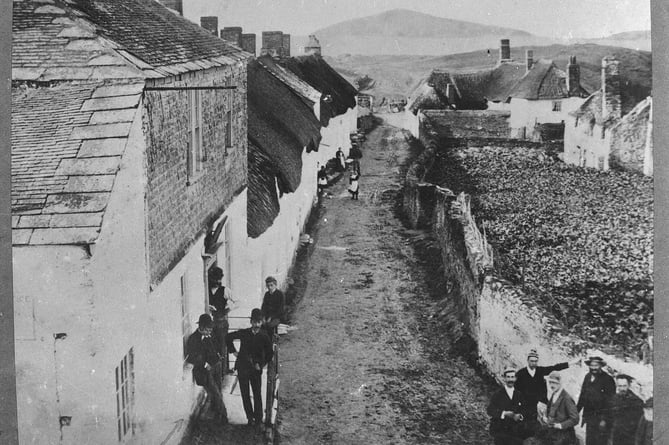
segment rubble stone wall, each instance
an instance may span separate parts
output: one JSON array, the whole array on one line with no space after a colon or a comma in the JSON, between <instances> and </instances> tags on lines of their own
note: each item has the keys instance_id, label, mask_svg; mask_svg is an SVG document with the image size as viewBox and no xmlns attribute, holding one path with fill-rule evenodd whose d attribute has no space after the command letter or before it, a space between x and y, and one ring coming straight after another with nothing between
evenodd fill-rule
<instances>
[{"instance_id":1,"label":"rubble stone wall","mask_svg":"<svg viewBox=\"0 0 669 445\"><path fill-rule=\"evenodd\" d=\"M188 123L188 93L184 91L147 91L145 95L144 120L144 131L147 149L147 207L150 275L152 284L158 283L180 259L212 220L222 213L247 184L247 170L246 65L242 63L233 67L211 69L160 81L166 86L192 86L237 85L236 90L202 90L202 141L205 157L202 171L189 180L187 155L189 142ZM224 117L227 111L231 111L232 123L232 147L226 147L226 125Z\"/></svg>"},{"instance_id":2,"label":"rubble stone wall","mask_svg":"<svg viewBox=\"0 0 669 445\"><path fill-rule=\"evenodd\" d=\"M509 138L511 135L511 129L509 125L510 111L487 110L479 111L475 110L443 111L435 111L427 110L423 112L427 118L431 120L442 136L447 135L454 138Z\"/></svg>"},{"instance_id":3,"label":"rubble stone wall","mask_svg":"<svg viewBox=\"0 0 669 445\"><path fill-rule=\"evenodd\" d=\"M551 364L599 354L607 361L609 374L626 373L637 379L632 389L644 399L652 396L653 366L616 357L593 348L580 339L566 334L559 321L542 309L518 287L494 275L489 267L489 260L480 254L486 247L486 239L470 235L478 232L473 218L455 207L457 200L449 190L420 182L421 174L430 165L431 157L439 148L434 139L434 130L421 126L421 141L426 149L415 163L407 171L404 196L404 211L409 221L416 227L430 227L438 241L441 251L447 286L445 297L454 299L460 309L460 314L469 334L478 345L478 359L484 370L497 377L506 366L521 368L526 364L526 356L529 349L538 349L542 364ZM588 369L582 364L562 371L565 389L574 397L578 397L582 381Z\"/></svg>"}]
</instances>

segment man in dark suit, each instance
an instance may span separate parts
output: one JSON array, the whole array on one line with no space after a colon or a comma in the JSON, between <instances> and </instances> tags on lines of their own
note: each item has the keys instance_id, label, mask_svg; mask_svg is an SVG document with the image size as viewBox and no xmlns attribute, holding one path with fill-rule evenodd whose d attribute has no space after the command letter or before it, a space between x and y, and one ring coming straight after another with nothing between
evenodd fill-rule
<instances>
[{"instance_id":1,"label":"man in dark suit","mask_svg":"<svg viewBox=\"0 0 669 445\"><path fill-rule=\"evenodd\" d=\"M555 364L551 366L538 366L539 358L537 351L533 349L528 353L527 362L527 367L521 369L517 371L517 379L514 387L524 394L527 400L529 407L532 411L531 417L527 420L535 423L537 415L537 402L547 403L547 399L546 378L551 372L566 369L571 365L580 362L580 357L570 362L564 362Z\"/></svg>"},{"instance_id":2,"label":"man in dark suit","mask_svg":"<svg viewBox=\"0 0 669 445\"><path fill-rule=\"evenodd\" d=\"M544 444L551 445L576 445L576 437L574 427L578 424L579 416L574 400L562 387L560 374L556 371L552 371L547 378L551 393L547 401L547 407L546 414L542 416L540 420L542 428L539 434Z\"/></svg>"},{"instance_id":3,"label":"man in dark suit","mask_svg":"<svg viewBox=\"0 0 669 445\"><path fill-rule=\"evenodd\" d=\"M261 312L264 319L264 326L270 339L277 332L277 328L285 316L285 296L278 288L277 280L274 277L270 276L265 279L266 283L267 291L264 295L261 307Z\"/></svg>"},{"instance_id":4,"label":"man in dark suit","mask_svg":"<svg viewBox=\"0 0 669 445\"><path fill-rule=\"evenodd\" d=\"M629 375L619 374L615 376L616 392L612 399L611 406L611 420L612 418L611 433L612 445L634 445L635 433L640 420L643 416L644 402L630 390L630 386L632 379Z\"/></svg>"},{"instance_id":5,"label":"man in dark suit","mask_svg":"<svg viewBox=\"0 0 669 445\"><path fill-rule=\"evenodd\" d=\"M272 344L267 334L261 330L263 319L260 309L252 309L251 318L251 327L228 334L227 339L227 348L237 357L235 366L244 408L249 425L261 424L263 415L261 386L262 368L271 361L273 354ZM238 353L233 343L235 339L240 340L240 349ZM253 392L254 399L252 405L250 397L249 385Z\"/></svg>"},{"instance_id":6,"label":"man in dark suit","mask_svg":"<svg viewBox=\"0 0 669 445\"><path fill-rule=\"evenodd\" d=\"M524 439L532 434L525 419L528 415L528 408L526 400L523 394L514 388L516 377L516 372L514 368L509 368L504 371L503 376L504 386L493 395L487 409L487 414L491 417L490 428L490 433L493 437L496 445L522 445Z\"/></svg>"},{"instance_id":7,"label":"man in dark suit","mask_svg":"<svg viewBox=\"0 0 669 445\"><path fill-rule=\"evenodd\" d=\"M213 319L213 335L216 339L219 346L221 348L219 352L222 358L222 368L226 373L228 370L228 356L226 348L226 336L229 328L228 315L230 309L228 302L233 302L229 291L222 283L224 275L223 270L219 267L212 267L209 271L208 277L209 293L209 298L208 303Z\"/></svg>"},{"instance_id":8,"label":"man in dark suit","mask_svg":"<svg viewBox=\"0 0 669 445\"><path fill-rule=\"evenodd\" d=\"M613 378L602 369L606 364L604 360L600 357L592 357L584 362L590 367L589 373L585 377L582 385L577 407L579 411L583 410L581 425L586 424L586 445L606 445L610 431L610 426L611 418L609 409L611 400L615 392L615 384Z\"/></svg>"},{"instance_id":9,"label":"man in dark suit","mask_svg":"<svg viewBox=\"0 0 669 445\"><path fill-rule=\"evenodd\" d=\"M217 418L223 423L227 423L227 412L223 402L221 390L222 381L221 377L222 373L221 358L219 353L220 347L216 338L212 335L213 327L213 323L211 317L207 314L202 314L199 318L197 330L189 336L186 345L186 361L194 366L192 373L196 384L203 387Z\"/></svg>"}]
</instances>

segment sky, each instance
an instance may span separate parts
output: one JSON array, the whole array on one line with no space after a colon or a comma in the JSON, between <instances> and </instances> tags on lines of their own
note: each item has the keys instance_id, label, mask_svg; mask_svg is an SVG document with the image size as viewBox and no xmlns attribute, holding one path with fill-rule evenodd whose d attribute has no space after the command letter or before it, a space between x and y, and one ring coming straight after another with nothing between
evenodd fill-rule
<instances>
[{"instance_id":1,"label":"sky","mask_svg":"<svg viewBox=\"0 0 669 445\"><path fill-rule=\"evenodd\" d=\"M536 35L555 38L590 38L603 37L614 33L650 29L650 0L183 0L184 16L198 23L201 16L214 15L219 16L219 27L230 26L242 26L245 32L259 33L264 30L279 30L294 35L308 35L319 29L345 20L377 14L389 10L403 8L446 18L519 29Z\"/></svg>"}]
</instances>

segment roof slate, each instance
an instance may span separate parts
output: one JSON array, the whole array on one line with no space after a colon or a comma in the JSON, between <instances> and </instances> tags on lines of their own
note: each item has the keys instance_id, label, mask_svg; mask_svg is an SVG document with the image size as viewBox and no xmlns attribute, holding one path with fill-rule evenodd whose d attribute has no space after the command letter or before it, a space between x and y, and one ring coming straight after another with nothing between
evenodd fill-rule
<instances>
[{"instance_id":1,"label":"roof slate","mask_svg":"<svg viewBox=\"0 0 669 445\"><path fill-rule=\"evenodd\" d=\"M44 5L38 0L13 1L12 79L17 80L49 81L78 79L83 80L120 78L156 78L230 64L250 58L250 54L230 45L193 23L167 9L154 0L53 0L54 5Z\"/></svg>"},{"instance_id":2,"label":"roof slate","mask_svg":"<svg viewBox=\"0 0 669 445\"><path fill-rule=\"evenodd\" d=\"M98 123L100 114L111 110L92 110L84 105L94 97L121 98L127 108L117 109L118 101L112 101L113 113L119 113L126 119L134 119L140 99L136 92L144 86L140 79L139 83L63 82L51 87L15 87L12 91L11 139L12 153L12 208L14 233L13 244L76 244L93 242L97 239L105 210L130 130L130 123Z\"/></svg>"}]
</instances>

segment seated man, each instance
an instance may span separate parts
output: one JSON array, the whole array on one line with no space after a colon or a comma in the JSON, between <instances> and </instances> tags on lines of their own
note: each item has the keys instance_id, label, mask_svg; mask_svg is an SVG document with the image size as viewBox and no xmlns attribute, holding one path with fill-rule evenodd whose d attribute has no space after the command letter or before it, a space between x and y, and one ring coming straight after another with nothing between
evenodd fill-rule
<instances>
[{"instance_id":1,"label":"seated man","mask_svg":"<svg viewBox=\"0 0 669 445\"><path fill-rule=\"evenodd\" d=\"M268 290L264 295L260 311L261 310L267 332L270 337L277 331L277 327L283 319L285 314L285 298L283 293L277 288L277 280L273 277L266 277L266 286Z\"/></svg>"},{"instance_id":2,"label":"seated man","mask_svg":"<svg viewBox=\"0 0 669 445\"><path fill-rule=\"evenodd\" d=\"M527 425L526 418L530 413L530 409L523 394L515 390L516 372L514 368L507 368L503 373L504 386L493 395L487 409L487 413L491 417L490 432L494 439L495 445L522 445L524 439L531 435L531 427Z\"/></svg>"},{"instance_id":3,"label":"seated man","mask_svg":"<svg viewBox=\"0 0 669 445\"><path fill-rule=\"evenodd\" d=\"M212 336L213 324L211 317L207 314L202 314L199 318L197 330L189 336L186 345L186 361L194 366L192 373L196 384L203 387L215 413L215 417L223 424L227 424L227 412L223 402L221 390L222 382L222 371L221 358L219 354L220 349L216 337Z\"/></svg>"}]
</instances>

